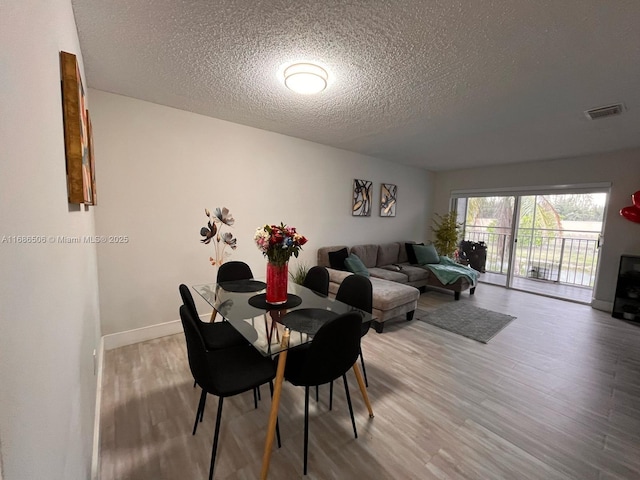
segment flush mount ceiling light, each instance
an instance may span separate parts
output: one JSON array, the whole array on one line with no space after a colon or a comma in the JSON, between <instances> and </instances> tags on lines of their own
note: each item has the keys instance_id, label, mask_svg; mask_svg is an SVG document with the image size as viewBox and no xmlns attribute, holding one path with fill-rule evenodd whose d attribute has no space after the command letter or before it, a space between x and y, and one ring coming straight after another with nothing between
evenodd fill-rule
<instances>
[{"instance_id":1,"label":"flush mount ceiling light","mask_svg":"<svg viewBox=\"0 0 640 480\"><path fill-rule=\"evenodd\" d=\"M326 70L319 66L309 63L297 63L287 67L284 71L284 83L289 89L297 93L306 95L319 93L325 89L327 85L328 75Z\"/></svg>"}]
</instances>

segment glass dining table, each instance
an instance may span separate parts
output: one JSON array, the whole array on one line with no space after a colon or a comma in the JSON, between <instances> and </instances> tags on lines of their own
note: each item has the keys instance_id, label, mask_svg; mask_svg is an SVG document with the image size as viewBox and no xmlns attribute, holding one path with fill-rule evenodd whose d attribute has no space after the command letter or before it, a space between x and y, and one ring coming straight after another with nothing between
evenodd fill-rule
<instances>
[{"instance_id":1,"label":"glass dining table","mask_svg":"<svg viewBox=\"0 0 640 480\"><path fill-rule=\"evenodd\" d=\"M341 314L357 311L361 314L363 323L369 322L373 319L371 314L363 311L289 281L287 301L283 304L273 305L267 303L265 297L266 283L257 279L252 279L191 286L195 291L213 307L211 322L219 315L231 324L257 351L266 356L279 355L272 402L268 425L262 464L261 479L267 478L275 431L288 349L314 341L313 336L326 321ZM356 362L353 368L369 417L373 418L373 413L362 375Z\"/></svg>"}]
</instances>

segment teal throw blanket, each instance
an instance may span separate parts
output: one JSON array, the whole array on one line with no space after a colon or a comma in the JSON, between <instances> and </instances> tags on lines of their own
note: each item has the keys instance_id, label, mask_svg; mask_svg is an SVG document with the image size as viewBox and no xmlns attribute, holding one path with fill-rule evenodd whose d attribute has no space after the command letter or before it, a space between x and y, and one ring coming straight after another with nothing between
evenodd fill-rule
<instances>
[{"instance_id":1,"label":"teal throw blanket","mask_svg":"<svg viewBox=\"0 0 640 480\"><path fill-rule=\"evenodd\" d=\"M470 267L458 264L446 256L440 256L440 264L428 264L426 265L430 270L438 279L444 285L455 283L460 277L466 277L470 282L472 287L475 287L480 273Z\"/></svg>"}]
</instances>

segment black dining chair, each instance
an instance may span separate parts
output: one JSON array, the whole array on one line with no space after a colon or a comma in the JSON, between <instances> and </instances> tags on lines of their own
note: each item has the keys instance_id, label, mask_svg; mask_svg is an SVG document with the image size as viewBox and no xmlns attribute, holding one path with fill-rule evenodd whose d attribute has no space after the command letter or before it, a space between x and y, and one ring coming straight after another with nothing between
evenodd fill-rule
<instances>
[{"instance_id":1,"label":"black dining chair","mask_svg":"<svg viewBox=\"0 0 640 480\"><path fill-rule=\"evenodd\" d=\"M372 285L370 279L364 276L355 274L346 277L340 285L335 298L337 300L359 309L368 313L372 313L373 307ZM366 370L361 347L359 353L365 384L368 388L368 382ZM371 325L371 321L361 323L361 335L362 337L368 333ZM331 411L332 405L333 383L330 386L330 401L329 408Z\"/></svg>"},{"instance_id":2,"label":"black dining chair","mask_svg":"<svg viewBox=\"0 0 640 480\"><path fill-rule=\"evenodd\" d=\"M304 449L304 474L307 475L308 441L309 413L309 387L326 384L342 376L344 384L346 396L355 437L357 439L357 432L349 390L346 376L346 372L351 369L357 360L360 347L362 317L359 312L348 312L334 318L323 324L314 337L311 343L289 350L286 365L284 377L293 385L305 387Z\"/></svg>"},{"instance_id":3,"label":"black dining chair","mask_svg":"<svg viewBox=\"0 0 640 480\"><path fill-rule=\"evenodd\" d=\"M246 338L241 334L228 322L202 322L199 317L193 297L189 289L185 284L180 284L179 290L184 306L188 309L193 318L196 320L196 324L205 343L207 350L215 350L240 346L245 346L249 344ZM256 387L254 391L254 405L257 410L258 405L259 391ZM203 419L205 406L204 402L198 409L201 422ZM197 423L194 427L194 434L197 428ZM198 383L194 382L194 389Z\"/></svg>"},{"instance_id":4,"label":"black dining chair","mask_svg":"<svg viewBox=\"0 0 640 480\"><path fill-rule=\"evenodd\" d=\"M241 280L249 280L254 278L253 274L249 265L241 261L228 261L219 266L217 277L217 283Z\"/></svg>"},{"instance_id":5,"label":"black dining chair","mask_svg":"<svg viewBox=\"0 0 640 480\"><path fill-rule=\"evenodd\" d=\"M252 280L254 277L251 269L247 263L240 261L228 261L219 266L216 283L230 282L242 280ZM261 397L259 388L254 389L254 400L257 409L257 402Z\"/></svg>"},{"instance_id":6,"label":"black dining chair","mask_svg":"<svg viewBox=\"0 0 640 480\"><path fill-rule=\"evenodd\" d=\"M308 271L303 282L303 286L312 290L315 292L328 297L329 291L329 285L330 279L328 270L322 266L314 266L308 270ZM319 401L319 395L318 386L316 386L315 393L316 401Z\"/></svg>"},{"instance_id":7,"label":"black dining chair","mask_svg":"<svg viewBox=\"0 0 640 480\"><path fill-rule=\"evenodd\" d=\"M234 396L253 389L268 382L273 396L273 380L276 374L276 365L269 357L262 356L254 347L250 345L214 350L208 350L197 324L198 321L184 304L179 310L186 341L189 366L194 379L202 389L198 410L194 424L193 435L200 418L200 411L204 406L207 394L218 396L218 406L213 441L209 475L209 480L213 478L214 467L219 437L221 418L224 398ZM278 422L276 423L277 446L281 446Z\"/></svg>"},{"instance_id":8,"label":"black dining chair","mask_svg":"<svg viewBox=\"0 0 640 480\"><path fill-rule=\"evenodd\" d=\"M251 268L245 262L239 261L231 261L221 264L218 270L216 281L218 284L226 282L232 282L242 280L252 280L254 277ZM213 319L218 313L214 312Z\"/></svg>"},{"instance_id":9,"label":"black dining chair","mask_svg":"<svg viewBox=\"0 0 640 480\"><path fill-rule=\"evenodd\" d=\"M314 266L308 271L303 282L303 286L323 295L327 296L329 292L329 272L324 266Z\"/></svg>"},{"instance_id":10,"label":"black dining chair","mask_svg":"<svg viewBox=\"0 0 640 480\"><path fill-rule=\"evenodd\" d=\"M183 303L189 310L193 318L197 320L197 324L205 343L207 349L212 350L237 346L243 346L249 343L229 322L204 322L200 321L193 297L189 289L185 284L180 284L179 290Z\"/></svg>"}]
</instances>

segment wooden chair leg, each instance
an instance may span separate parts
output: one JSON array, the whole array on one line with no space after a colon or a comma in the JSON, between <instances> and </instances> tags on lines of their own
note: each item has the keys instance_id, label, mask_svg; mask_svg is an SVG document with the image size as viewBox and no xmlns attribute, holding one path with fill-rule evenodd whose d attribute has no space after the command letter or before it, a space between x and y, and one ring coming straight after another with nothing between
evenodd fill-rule
<instances>
[{"instance_id":1,"label":"wooden chair leg","mask_svg":"<svg viewBox=\"0 0 640 480\"><path fill-rule=\"evenodd\" d=\"M346 375L347 374L343 374L343 378L345 389L346 396L348 404L350 414L353 428L355 437L356 439L358 438L355 420L349 390Z\"/></svg>"},{"instance_id":2,"label":"wooden chair leg","mask_svg":"<svg viewBox=\"0 0 640 480\"><path fill-rule=\"evenodd\" d=\"M224 398L219 396L218 408L216 420L212 450L211 460L210 465L209 480L213 480L213 476L216 454L217 450L220 427L223 402Z\"/></svg>"},{"instance_id":3,"label":"wooden chair leg","mask_svg":"<svg viewBox=\"0 0 640 480\"><path fill-rule=\"evenodd\" d=\"M254 403L254 409L257 409L258 407L258 401L257 388L255 388L253 389Z\"/></svg>"}]
</instances>

